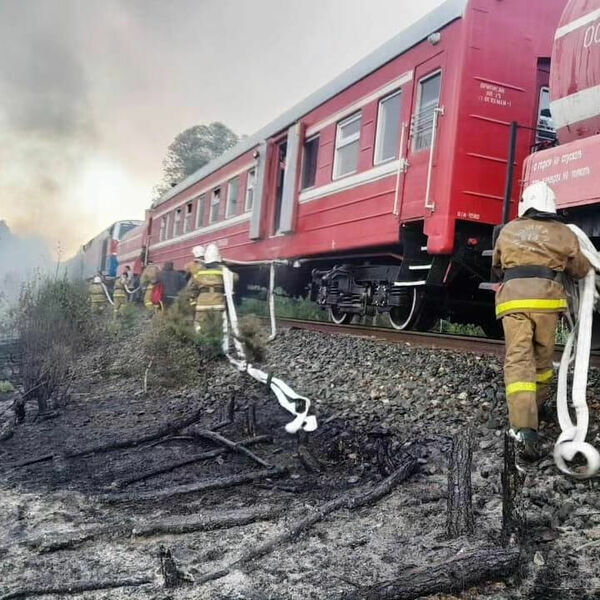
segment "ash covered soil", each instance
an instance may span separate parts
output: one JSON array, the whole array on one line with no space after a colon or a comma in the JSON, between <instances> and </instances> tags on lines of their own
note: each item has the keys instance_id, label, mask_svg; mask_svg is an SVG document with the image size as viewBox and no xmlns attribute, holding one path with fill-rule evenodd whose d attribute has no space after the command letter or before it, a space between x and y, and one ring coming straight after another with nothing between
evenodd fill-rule
<instances>
[{"instance_id":1,"label":"ash covered soil","mask_svg":"<svg viewBox=\"0 0 600 600\"><path fill-rule=\"evenodd\" d=\"M84 598L260 600L340 599L366 586L392 579L411 568L425 566L499 543L502 509L501 481L503 437L506 415L500 360L488 356L417 348L356 338L287 330L269 345L265 367L313 401L321 427L309 436L289 436L283 428L290 418L267 389L221 360L203 364L197 382L167 390L152 385L144 395L140 378L111 374L104 355L92 352L84 358L70 399L53 419L37 419L34 405L28 406L26 420L0 448L0 596L18 589L67 585L71 582L149 577L149 584L83 593ZM481 584L456 595L435 595L427 598L600 598L600 498L597 481L579 482L560 476L549 457L528 471L523 491L527 508L527 534L518 573L503 581ZM135 499L136 495L263 469L246 456L231 452L181 467L123 487L117 485L125 479L219 446L193 436L195 426L210 430L222 421L233 398L234 421L218 431L234 442L249 437L248 407L256 409L256 434L272 435L272 441L248 447L265 461L288 470L285 474L231 487L150 499ZM233 568L223 577L199 584L204 575L224 568L245 552L287 530L296 521L343 494L372 488L409 454L418 461L418 471L373 505L334 512L299 536L281 544L265 556ZM473 479L474 535L450 541L445 537L448 458L453 435L471 425L474 436ZM70 458L68 454L95 445L150 434L201 409L200 421L171 439L143 443L135 447ZM253 522L211 531L174 531L173 526L245 513L259 518ZM171 552L179 570L196 580L171 590L162 587L159 552L161 546ZM590 441L599 446L600 374L592 371L588 392L592 408ZM112 362L124 361L137 351L135 340L110 350ZM549 444L558 436L556 424L541 429ZM14 464L46 455L54 458L17 468ZM130 494L129 501L109 501L116 493Z\"/></svg>"}]
</instances>

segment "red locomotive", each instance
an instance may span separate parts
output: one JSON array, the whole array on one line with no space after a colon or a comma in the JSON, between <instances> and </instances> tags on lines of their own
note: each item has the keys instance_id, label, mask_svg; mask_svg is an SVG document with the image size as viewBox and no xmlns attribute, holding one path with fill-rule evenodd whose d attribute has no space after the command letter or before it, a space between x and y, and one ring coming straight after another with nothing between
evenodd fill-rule
<instances>
[{"instance_id":1,"label":"red locomotive","mask_svg":"<svg viewBox=\"0 0 600 600\"><path fill-rule=\"evenodd\" d=\"M557 194L557 206L567 213L569 220L582 228L598 247L600 240L600 221L597 205L600 197L600 0L571 0L565 10L556 33L552 61L550 109L561 145L556 147L532 154L525 162L525 182L530 183L541 180L548 182Z\"/></svg>"},{"instance_id":2,"label":"red locomotive","mask_svg":"<svg viewBox=\"0 0 600 600\"><path fill-rule=\"evenodd\" d=\"M550 66L553 38L567 0L449 0L258 132L177 185L151 206L142 229L133 231L120 245L120 263L133 265L134 260L173 261L179 269L190 259L193 245L216 242L226 259L255 263L286 258L290 269L278 269L278 284L294 295L310 288L314 299L340 324L356 315L387 313L394 328L425 328L440 316L482 325L488 333L496 327L491 295L479 288L489 275L489 261L481 252L491 247L493 226L515 213L522 162L537 144L550 144L554 136L548 114ZM263 274L256 265L240 268L241 286L261 280ZM513 122L528 128L518 137Z\"/></svg>"}]
</instances>

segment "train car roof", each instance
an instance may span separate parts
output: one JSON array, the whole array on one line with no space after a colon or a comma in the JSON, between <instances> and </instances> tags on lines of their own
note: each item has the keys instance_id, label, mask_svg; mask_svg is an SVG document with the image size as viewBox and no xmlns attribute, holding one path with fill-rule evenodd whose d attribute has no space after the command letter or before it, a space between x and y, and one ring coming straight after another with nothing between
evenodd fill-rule
<instances>
[{"instance_id":1,"label":"train car roof","mask_svg":"<svg viewBox=\"0 0 600 600\"><path fill-rule=\"evenodd\" d=\"M425 39L432 33L442 28L463 15L469 0L447 0L410 26L402 31L328 83L294 106L254 134L244 139L232 148L180 182L152 204L153 208L167 201L192 185L208 176L233 160L284 129L322 104Z\"/></svg>"}]
</instances>

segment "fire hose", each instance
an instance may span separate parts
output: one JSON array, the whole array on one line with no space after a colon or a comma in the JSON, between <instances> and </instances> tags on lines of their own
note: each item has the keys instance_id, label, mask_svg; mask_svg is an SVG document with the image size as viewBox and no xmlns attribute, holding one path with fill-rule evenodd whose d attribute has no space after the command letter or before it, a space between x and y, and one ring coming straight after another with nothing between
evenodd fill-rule
<instances>
[{"instance_id":1,"label":"fire hose","mask_svg":"<svg viewBox=\"0 0 600 600\"><path fill-rule=\"evenodd\" d=\"M265 385L274 393L280 405L294 416L294 419L285 426L286 431L291 434L295 433L301 429L308 432L316 430L317 426L317 420L315 416L309 414L311 403L309 399L296 393L293 389L280 379L255 367L247 361L243 346L239 340L239 331L237 315L233 298L233 273L224 265L222 269L227 308L223 313L223 340L222 347L224 353L232 365L242 372L246 372L256 380ZM230 352L229 335L229 326L232 330L236 357ZM271 297L274 280L274 266L271 267L270 285ZM274 312L272 312L271 324L274 325Z\"/></svg>"},{"instance_id":2,"label":"fire hose","mask_svg":"<svg viewBox=\"0 0 600 600\"><path fill-rule=\"evenodd\" d=\"M571 476L582 479L594 476L600 470L600 454L586 439L589 422L589 411L586 401L586 392L591 345L592 326L594 309L600 287L600 254L582 230L572 224L568 226L576 234L582 252L593 267L578 284L578 297L571 307L573 326L568 337L559 366L557 397L557 412L561 433L554 446L554 460L560 471ZM572 422L569 412L568 400L569 392L568 380L570 365L574 358L574 363L571 393L572 403L575 413L576 423ZM582 471L576 472L570 469L567 463L572 461L578 453L586 459L586 465Z\"/></svg>"},{"instance_id":3,"label":"fire hose","mask_svg":"<svg viewBox=\"0 0 600 600\"><path fill-rule=\"evenodd\" d=\"M109 303L114 306L114 302L109 293L108 290L105 285L104 282L100 281L100 284L102 288Z\"/></svg>"}]
</instances>

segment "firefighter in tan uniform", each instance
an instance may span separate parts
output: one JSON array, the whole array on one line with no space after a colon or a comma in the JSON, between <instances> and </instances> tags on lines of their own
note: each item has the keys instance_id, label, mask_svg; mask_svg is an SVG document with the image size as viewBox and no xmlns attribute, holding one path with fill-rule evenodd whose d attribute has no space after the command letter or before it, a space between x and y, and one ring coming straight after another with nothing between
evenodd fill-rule
<instances>
[{"instance_id":1,"label":"firefighter in tan uniform","mask_svg":"<svg viewBox=\"0 0 600 600\"><path fill-rule=\"evenodd\" d=\"M195 301L198 291L198 286L195 280L195 276L197 273L205 268L204 258L205 254L205 250L203 246L199 245L192 248L193 261L191 261L184 266L184 270L188 279L186 286L186 289L190 291L193 295L193 303L195 307Z\"/></svg>"},{"instance_id":2,"label":"firefighter in tan uniform","mask_svg":"<svg viewBox=\"0 0 600 600\"><path fill-rule=\"evenodd\" d=\"M88 293L91 306L92 314L97 315L103 314L108 304L108 300L102 282L100 275L94 277L92 282L89 287Z\"/></svg>"},{"instance_id":3,"label":"firefighter in tan uniform","mask_svg":"<svg viewBox=\"0 0 600 600\"><path fill-rule=\"evenodd\" d=\"M541 452L538 432L538 412L544 404L553 375L552 363L556 330L559 314L567 310L567 302L564 289L558 279L562 273L577 279L585 276L591 265L582 254L575 234L564 224L558 220L554 192L545 182L539 182L529 186L524 190L518 211L519 217L502 228L494 247L493 268L504 273L503 282L496 294L496 316L502 320L505 337L506 353L504 367L505 382L511 434L520 445L521 456L530 459L540 458Z\"/></svg>"},{"instance_id":4,"label":"firefighter in tan uniform","mask_svg":"<svg viewBox=\"0 0 600 600\"><path fill-rule=\"evenodd\" d=\"M204 258L205 266L197 270L192 276L193 284L198 290L198 294L196 298L195 309L194 326L197 332L199 332L206 327L210 314L222 314L226 308L221 259L220 253L216 244L209 244L204 254Z\"/></svg>"},{"instance_id":5,"label":"firefighter in tan uniform","mask_svg":"<svg viewBox=\"0 0 600 600\"><path fill-rule=\"evenodd\" d=\"M115 280L114 288L113 293L114 312L114 316L117 317L123 312L123 308L128 302L128 298L126 289L126 285L128 281L127 273L123 273L120 277Z\"/></svg>"},{"instance_id":6,"label":"firefighter in tan uniform","mask_svg":"<svg viewBox=\"0 0 600 600\"><path fill-rule=\"evenodd\" d=\"M156 265L150 262L143 270L140 278L140 282L144 290L144 305L147 310L154 311L157 307L152 301L151 297L154 287L159 281L160 268Z\"/></svg>"}]
</instances>

